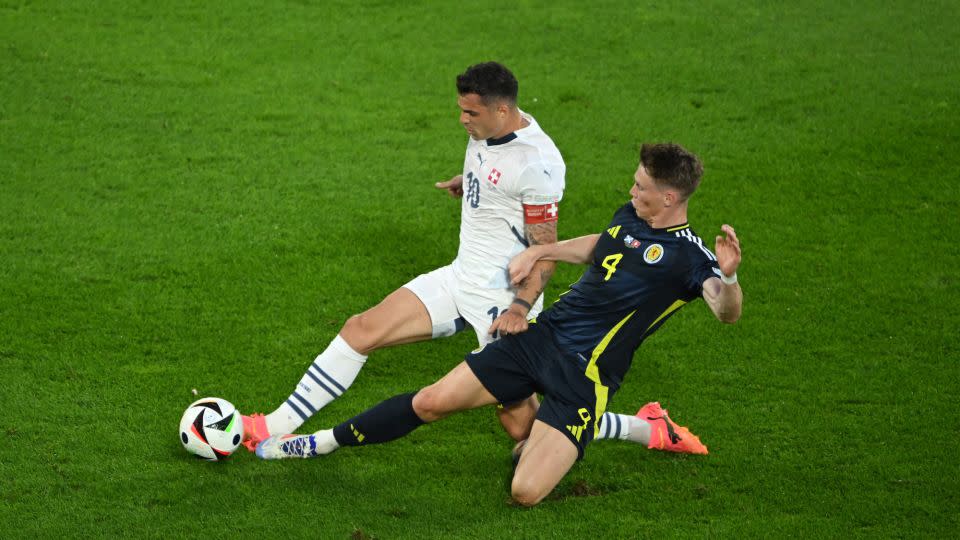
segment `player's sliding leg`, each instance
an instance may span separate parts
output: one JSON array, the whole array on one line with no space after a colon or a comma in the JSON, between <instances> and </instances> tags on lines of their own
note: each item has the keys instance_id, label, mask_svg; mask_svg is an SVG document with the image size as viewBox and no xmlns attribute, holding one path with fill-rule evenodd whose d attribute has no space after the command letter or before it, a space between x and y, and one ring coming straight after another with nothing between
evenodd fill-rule
<instances>
[{"instance_id":1,"label":"player's sliding leg","mask_svg":"<svg viewBox=\"0 0 960 540\"><path fill-rule=\"evenodd\" d=\"M438 420L457 412L495 403L496 399L483 386L464 361L440 380L414 394L406 394L395 396L340 424L333 429L320 431L311 435L275 436L262 441L256 448L257 455L264 459L280 459L298 457L312 457L330 453L343 446L359 446L389 442L406 435L421 425Z\"/></svg>"},{"instance_id":2,"label":"player's sliding leg","mask_svg":"<svg viewBox=\"0 0 960 540\"><path fill-rule=\"evenodd\" d=\"M261 442L256 448L256 454L263 459L306 458L328 454L343 446L352 446L387 442L404 436L426 422L415 413L412 403L415 393L409 393L395 396L386 400L331 429L320 431L310 435L287 435L271 437Z\"/></svg>"},{"instance_id":3,"label":"player's sliding leg","mask_svg":"<svg viewBox=\"0 0 960 540\"><path fill-rule=\"evenodd\" d=\"M388 346L431 339L433 332L430 315L418 297L407 288L400 288L389 295L378 305L349 319L336 337L308 368L294 390L284 403L273 412L265 416L259 415L244 416L245 439L244 445L252 451L260 441L272 435L292 433L319 410L344 393L351 385L364 364L368 353Z\"/></svg>"},{"instance_id":4,"label":"player's sliding leg","mask_svg":"<svg viewBox=\"0 0 960 540\"><path fill-rule=\"evenodd\" d=\"M538 419L533 425L530 436L523 446L513 478L511 488L512 498L524 506L534 506L550 493L575 463L578 457L578 449L565 434Z\"/></svg>"},{"instance_id":5,"label":"player's sliding leg","mask_svg":"<svg viewBox=\"0 0 960 540\"><path fill-rule=\"evenodd\" d=\"M707 447L685 427L679 426L670 419L666 410L661 408L659 402L651 402L642 407L635 416L631 416L607 412L602 415L597 439L615 439L628 440L654 449L681 453L708 454Z\"/></svg>"}]
</instances>

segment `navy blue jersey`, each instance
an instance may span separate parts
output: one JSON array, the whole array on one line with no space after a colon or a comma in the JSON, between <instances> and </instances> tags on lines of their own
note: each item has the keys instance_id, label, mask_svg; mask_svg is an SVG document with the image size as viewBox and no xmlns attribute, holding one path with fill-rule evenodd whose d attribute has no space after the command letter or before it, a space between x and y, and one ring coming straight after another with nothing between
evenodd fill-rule
<instances>
[{"instance_id":1,"label":"navy blue jersey","mask_svg":"<svg viewBox=\"0 0 960 540\"><path fill-rule=\"evenodd\" d=\"M702 295L702 285L705 280L721 274L715 256L687 224L663 229L654 229L636 215L633 205L628 203L616 212L607 230L602 233L596 245L592 262L580 279L549 309L540 315L537 322L551 326L557 346L575 354L583 363L587 375L598 383L616 390L630 366L633 354L645 338L652 334L680 307Z\"/></svg>"}]
</instances>

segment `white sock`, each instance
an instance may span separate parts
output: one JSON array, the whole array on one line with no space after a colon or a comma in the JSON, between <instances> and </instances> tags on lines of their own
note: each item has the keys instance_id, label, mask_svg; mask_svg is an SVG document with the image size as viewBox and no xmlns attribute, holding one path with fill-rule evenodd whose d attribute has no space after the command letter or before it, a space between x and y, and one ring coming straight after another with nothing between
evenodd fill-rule
<instances>
[{"instance_id":1,"label":"white sock","mask_svg":"<svg viewBox=\"0 0 960 540\"><path fill-rule=\"evenodd\" d=\"M635 416L605 412L601 418L599 434L596 438L597 440L606 439L612 439L629 440L639 444L648 445L650 440L651 430L649 423Z\"/></svg>"},{"instance_id":2,"label":"white sock","mask_svg":"<svg viewBox=\"0 0 960 540\"><path fill-rule=\"evenodd\" d=\"M341 395L349 388L366 361L367 356L361 354L352 349L338 334L324 352L319 355L307 369L294 391L283 404L265 418L270 435L281 435L291 433L297 429L316 412Z\"/></svg>"},{"instance_id":3,"label":"white sock","mask_svg":"<svg viewBox=\"0 0 960 540\"><path fill-rule=\"evenodd\" d=\"M314 451L316 455L324 455L332 453L340 447L333 434L333 429L328 429L326 430L318 431L313 435L316 446Z\"/></svg>"}]
</instances>

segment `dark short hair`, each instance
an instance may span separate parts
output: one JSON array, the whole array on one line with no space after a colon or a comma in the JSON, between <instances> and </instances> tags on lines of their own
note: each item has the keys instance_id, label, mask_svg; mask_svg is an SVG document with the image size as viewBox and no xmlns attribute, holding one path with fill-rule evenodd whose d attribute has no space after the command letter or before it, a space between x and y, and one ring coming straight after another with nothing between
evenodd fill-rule
<instances>
[{"instance_id":1,"label":"dark short hair","mask_svg":"<svg viewBox=\"0 0 960 540\"><path fill-rule=\"evenodd\" d=\"M654 144L646 143L641 146L640 160L647 173L652 177L659 186L673 188L680 192L682 199L685 200L694 193L700 183L703 172L703 165L698 157L677 144L671 143L660 143Z\"/></svg>"},{"instance_id":2,"label":"dark short hair","mask_svg":"<svg viewBox=\"0 0 960 540\"><path fill-rule=\"evenodd\" d=\"M458 75L456 81L458 93L464 95L472 93L479 95L483 103L487 105L500 100L506 100L512 105L516 104L518 92L518 84L517 80L510 70L498 62L486 62L469 66L462 74Z\"/></svg>"}]
</instances>

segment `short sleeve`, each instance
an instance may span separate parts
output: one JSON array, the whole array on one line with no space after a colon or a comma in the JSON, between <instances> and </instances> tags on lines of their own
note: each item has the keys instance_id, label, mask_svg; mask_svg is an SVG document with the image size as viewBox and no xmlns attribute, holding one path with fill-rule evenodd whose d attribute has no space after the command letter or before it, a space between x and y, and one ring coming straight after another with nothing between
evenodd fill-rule
<instances>
[{"instance_id":1,"label":"short sleeve","mask_svg":"<svg viewBox=\"0 0 960 540\"><path fill-rule=\"evenodd\" d=\"M527 166L522 173L517 185L521 203L528 205L544 205L559 202L562 198L564 186L564 178L565 170L562 166L558 167L538 163Z\"/></svg>"},{"instance_id":2,"label":"short sleeve","mask_svg":"<svg viewBox=\"0 0 960 540\"><path fill-rule=\"evenodd\" d=\"M692 297L697 297L702 296L703 290L703 283L708 279L712 277L721 277L721 271L717 263L715 255L708 249L700 245L689 250L691 261L690 269L687 274L686 286Z\"/></svg>"}]
</instances>

